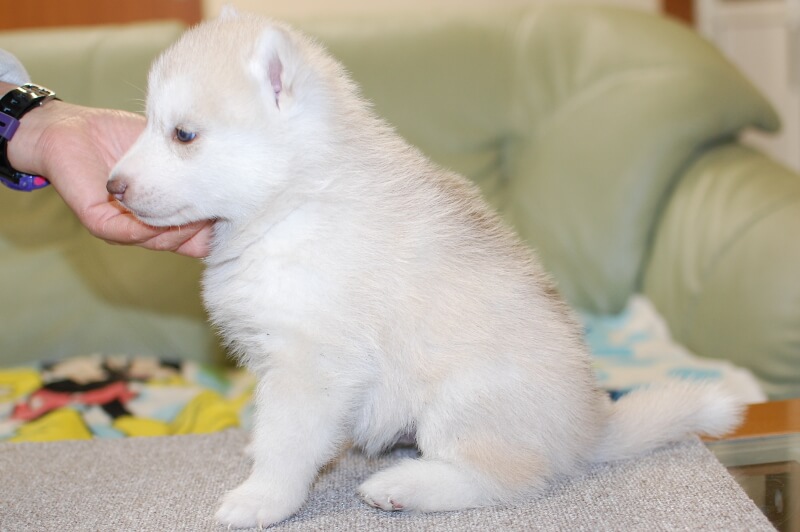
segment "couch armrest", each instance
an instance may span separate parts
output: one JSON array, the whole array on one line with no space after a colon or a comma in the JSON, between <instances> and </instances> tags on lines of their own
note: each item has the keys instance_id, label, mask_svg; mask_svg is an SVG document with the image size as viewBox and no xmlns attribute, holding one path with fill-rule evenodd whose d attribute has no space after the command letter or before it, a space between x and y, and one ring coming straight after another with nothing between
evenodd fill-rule
<instances>
[{"instance_id":1,"label":"couch armrest","mask_svg":"<svg viewBox=\"0 0 800 532\"><path fill-rule=\"evenodd\" d=\"M704 356L727 359L754 372L772 398L800 395L800 239L800 176L751 149L734 143L708 151L692 164L677 187L657 230L651 256L645 272L644 291L664 315L675 337L696 353Z\"/></svg>"},{"instance_id":2,"label":"couch armrest","mask_svg":"<svg viewBox=\"0 0 800 532\"><path fill-rule=\"evenodd\" d=\"M172 21L162 21L122 25L11 31L0 32L0 49L5 49L17 56L26 68L33 81L55 90L62 99L77 104L142 112L144 105L147 73L154 58L181 35L185 28L183 23Z\"/></svg>"}]
</instances>

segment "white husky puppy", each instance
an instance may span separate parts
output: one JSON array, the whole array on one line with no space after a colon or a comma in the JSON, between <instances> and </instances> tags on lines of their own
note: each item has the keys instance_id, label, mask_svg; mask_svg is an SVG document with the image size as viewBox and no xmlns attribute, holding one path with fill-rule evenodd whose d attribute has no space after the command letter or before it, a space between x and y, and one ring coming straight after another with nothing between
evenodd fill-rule
<instances>
[{"instance_id":1,"label":"white husky puppy","mask_svg":"<svg viewBox=\"0 0 800 532\"><path fill-rule=\"evenodd\" d=\"M224 497L217 519L235 527L266 526L288 518L301 507L319 470L351 442L372 455L390 447L404 434L414 431L421 455L373 475L358 488L366 503L384 510L442 511L507 502L538 495L550 480L579 471L591 462L631 457L692 433L724 434L736 424L741 406L722 390L688 384L633 392L613 405L597 388L581 331L533 255L487 206L468 180L435 166L375 116L341 66L317 44L287 26L251 16L230 13L192 29L156 61L150 73L146 130L113 171L107 189L140 219L155 226L173 226L204 219L217 219L204 279L204 298L212 321L240 360L258 375L250 477Z\"/></svg>"}]
</instances>

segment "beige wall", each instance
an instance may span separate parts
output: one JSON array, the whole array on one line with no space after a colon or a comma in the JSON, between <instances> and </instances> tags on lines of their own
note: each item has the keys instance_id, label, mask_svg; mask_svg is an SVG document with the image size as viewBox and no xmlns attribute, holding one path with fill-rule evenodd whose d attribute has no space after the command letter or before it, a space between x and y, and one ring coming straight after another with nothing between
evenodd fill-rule
<instances>
[{"instance_id":1,"label":"beige wall","mask_svg":"<svg viewBox=\"0 0 800 532\"><path fill-rule=\"evenodd\" d=\"M656 12L660 6L660 0L202 0L204 17L215 17L222 5L231 4L243 10L256 12L278 18L297 18L309 16L320 16L330 14L373 13L407 11L421 11L462 10L494 5L513 7L539 3L602 3L628 6Z\"/></svg>"}]
</instances>

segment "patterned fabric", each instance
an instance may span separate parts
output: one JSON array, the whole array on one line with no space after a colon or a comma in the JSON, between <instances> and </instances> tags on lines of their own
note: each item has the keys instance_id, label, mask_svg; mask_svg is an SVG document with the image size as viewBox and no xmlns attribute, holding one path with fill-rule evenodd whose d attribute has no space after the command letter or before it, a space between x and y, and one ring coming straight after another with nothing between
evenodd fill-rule
<instances>
[{"instance_id":1,"label":"patterned fabric","mask_svg":"<svg viewBox=\"0 0 800 532\"><path fill-rule=\"evenodd\" d=\"M213 432L248 424L251 409L250 400L255 381L248 373L240 370L218 370L192 362L178 362L146 357L133 357L90 355L27 367L0 370L0 440L15 441L45 441L102 437L148 436Z\"/></svg>"},{"instance_id":2,"label":"patterned fabric","mask_svg":"<svg viewBox=\"0 0 800 532\"><path fill-rule=\"evenodd\" d=\"M181 362L142 357L92 355L0 371L0 441L47 441L67 439L110 438L216 432L231 427L249 427L252 415L251 399L256 380L244 370L217 369L192 362ZM638 296L633 298L624 312L616 316L582 316L588 343L593 353L598 382L615 398L636 387L672 379L712 380L725 382L749 403L767 400L757 382L749 372L726 362L695 357L671 339L666 325L647 300Z\"/></svg>"},{"instance_id":3,"label":"patterned fabric","mask_svg":"<svg viewBox=\"0 0 800 532\"><path fill-rule=\"evenodd\" d=\"M752 403L765 402L767 398L755 377L747 370L734 365L727 361L697 357L672 339L667 325L650 302L643 296L638 295L631 298L626 308L622 313L612 316L596 316L585 314L581 316L585 329L585 336L592 354L599 385L610 391L613 399L635 388L676 379L686 379L722 382L745 402Z\"/></svg>"}]
</instances>

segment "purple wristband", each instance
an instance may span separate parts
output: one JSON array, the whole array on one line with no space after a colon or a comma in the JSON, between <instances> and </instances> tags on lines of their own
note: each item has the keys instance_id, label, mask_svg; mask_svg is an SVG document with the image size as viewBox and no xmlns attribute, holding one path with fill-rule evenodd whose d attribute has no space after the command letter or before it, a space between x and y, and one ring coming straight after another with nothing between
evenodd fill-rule
<instances>
[{"instance_id":1,"label":"purple wristband","mask_svg":"<svg viewBox=\"0 0 800 532\"><path fill-rule=\"evenodd\" d=\"M13 179L7 177L0 174L0 181L9 188L20 191L31 191L46 187L50 184L46 178L17 172Z\"/></svg>"},{"instance_id":2,"label":"purple wristband","mask_svg":"<svg viewBox=\"0 0 800 532\"><path fill-rule=\"evenodd\" d=\"M12 176L7 176L0 172L0 182L9 188L20 191L31 191L46 187L50 182L46 179L42 177L15 171ZM9 115L0 111L0 138L4 139L6 142L12 138L20 124L20 121Z\"/></svg>"},{"instance_id":3,"label":"purple wristband","mask_svg":"<svg viewBox=\"0 0 800 532\"><path fill-rule=\"evenodd\" d=\"M9 140L12 138L18 127L20 122L15 118L5 113L0 112L0 137Z\"/></svg>"},{"instance_id":4,"label":"purple wristband","mask_svg":"<svg viewBox=\"0 0 800 532\"><path fill-rule=\"evenodd\" d=\"M11 91L0 98L0 183L12 189L22 191L30 191L40 189L50 184L46 178L20 172L11 167L7 155L7 146L19 127L22 116L31 110L42 105L48 101L55 98L55 93L42 87L32 84L25 84Z\"/></svg>"}]
</instances>

